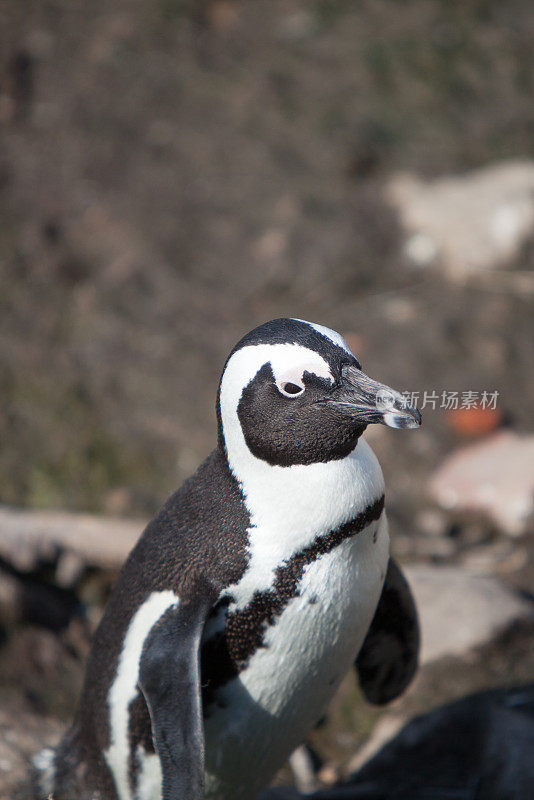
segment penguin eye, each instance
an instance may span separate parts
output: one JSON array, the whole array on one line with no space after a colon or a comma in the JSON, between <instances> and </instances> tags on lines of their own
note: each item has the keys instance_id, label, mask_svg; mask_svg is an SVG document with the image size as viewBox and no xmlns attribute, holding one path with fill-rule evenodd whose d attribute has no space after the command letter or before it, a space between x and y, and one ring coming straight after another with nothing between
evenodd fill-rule
<instances>
[{"instance_id":1,"label":"penguin eye","mask_svg":"<svg viewBox=\"0 0 534 800\"><path fill-rule=\"evenodd\" d=\"M291 382L283 382L278 388L283 395L287 397L296 397L304 392L304 386L299 385Z\"/></svg>"}]
</instances>

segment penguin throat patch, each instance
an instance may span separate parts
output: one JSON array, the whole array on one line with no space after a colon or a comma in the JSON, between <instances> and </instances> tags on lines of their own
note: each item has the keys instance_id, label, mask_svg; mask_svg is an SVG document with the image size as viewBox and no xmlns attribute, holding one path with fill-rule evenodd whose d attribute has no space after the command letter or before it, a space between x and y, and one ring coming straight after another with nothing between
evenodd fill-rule
<instances>
[{"instance_id":1,"label":"penguin throat patch","mask_svg":"<svg viewBox=\"0 0 534 800\"><path fill-rule=\"evenodd\" d=\"M306 567L367 527L370 523L379 519L384 507L384 494L353 519L328 533L317 537L314 542L296 553L276 569L273 584L268 590L255 592L246 607L228 614L225 628L203 643L201 653L201 680L203 688L204 709L216 701L215 694L217 689L238 676L254 653L264 645L264 639L267 629L276 623L291 599L299 595L299 586ZM214 611L222 613L232 600L228 596L221 598Z\"/></svg>"}]
</instances>

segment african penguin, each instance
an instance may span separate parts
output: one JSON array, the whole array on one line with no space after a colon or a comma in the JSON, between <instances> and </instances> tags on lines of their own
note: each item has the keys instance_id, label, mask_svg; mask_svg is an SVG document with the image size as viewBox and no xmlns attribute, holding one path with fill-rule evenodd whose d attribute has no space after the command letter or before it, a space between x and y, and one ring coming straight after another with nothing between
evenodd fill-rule
<instances>
[{"instance_id":1,"label":"african penguin","mask_svg":"<svg viewBox=\"0 0 534 800\"><path fill-rule=\"evenodd\" d=\"M397 392L367 377L342 337L328 328L294 319L277 319L254 329L235 346L224 367L217 399L218 447L152 519L124 566L94 640L81 699L74 724L56 750L40 754L40 798L52 795L55 800L252 800L267 786L277 770L316 724L351 665L356 666L364 693L374 702L387 702L405 689L415 670L418 647L417 617L407 583L390 557L382 472L373 452L361 435L368 424L381 422L400 429L419 426L421 417Z\"/></svg>"}]
</instances>

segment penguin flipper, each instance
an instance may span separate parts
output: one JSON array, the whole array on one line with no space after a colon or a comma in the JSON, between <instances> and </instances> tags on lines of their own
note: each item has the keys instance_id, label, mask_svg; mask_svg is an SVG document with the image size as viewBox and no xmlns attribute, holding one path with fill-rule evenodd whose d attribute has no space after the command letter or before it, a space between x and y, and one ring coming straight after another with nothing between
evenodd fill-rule
<instances>
[{"instance_id":1,"label":"penguin flipper","mask_svg":"<svg viewBox=\"0 0 534 800\"><path fill-rule=\"evenodd\" d=\"M204 736L202 718L199 666L199 645L206 617L212 603L206 599L180 603L168 610L151 631L144 645L140 663L139 684L149 710L155 748L160 760L162 775L162 800L201 800L204 796Z\"/></svg>"},{"instance_id":2,"label":"penguin flipper","mask_svg":"<svg viewBox=\"0 0 534 800\"><path fill-rule=\"evenodd\" d=\"M394 560L390 558L382 593L372 622L355 663L361 688L367 700L374 704L381 705L389 702L397 697L407 688L417 670L420 639L417 610L408 584L402 572Z\"/></svg>"}]
</instances>

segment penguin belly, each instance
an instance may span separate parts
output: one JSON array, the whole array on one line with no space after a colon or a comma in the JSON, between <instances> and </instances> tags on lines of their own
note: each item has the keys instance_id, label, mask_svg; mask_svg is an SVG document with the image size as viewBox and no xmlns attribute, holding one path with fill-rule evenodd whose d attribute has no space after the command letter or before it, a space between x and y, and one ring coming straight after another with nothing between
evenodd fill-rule
<instances>
[{"instance_id":1,"label":"penguin belly","mask_svg":"<svg viewBox=\"0 0 534 800\"><path fill-rule=\"evenodd\" d=\"M292 598L279 617L267 628L262 644L253 654L237 678L219 688L205 722L205 741L206 797L210 800L252 800L266 787L291 753L305 738L321 717L344 677L350 669L363 642L379 601L389 557L389 539L385 514L379 520L307 566L300 581L298 595Z\"/></svg>"}]
</instances>

